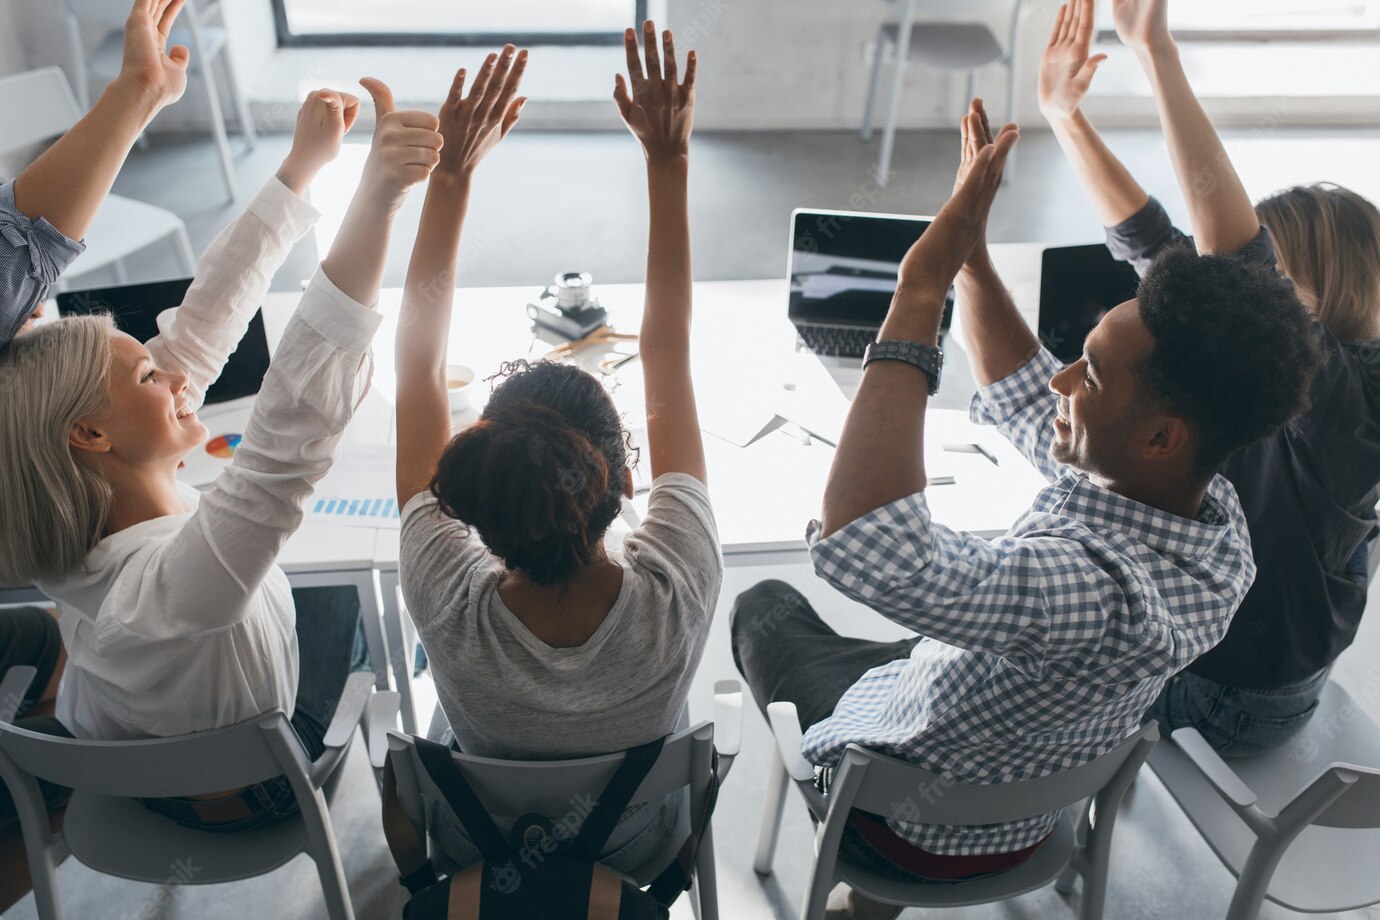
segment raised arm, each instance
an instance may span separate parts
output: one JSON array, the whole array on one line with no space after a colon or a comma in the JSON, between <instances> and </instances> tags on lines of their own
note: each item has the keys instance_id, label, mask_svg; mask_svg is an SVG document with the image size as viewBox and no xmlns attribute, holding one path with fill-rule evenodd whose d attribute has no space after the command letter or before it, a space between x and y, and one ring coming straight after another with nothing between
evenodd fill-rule
<instances>
[{"instance_id":1,"label":"raised arm","mask_svg":"<svg viewBox=\"0 0 1380 920\"><path fill-rule=\"evenodd\" d=\"M185 613L189 629L218 629L242 616L246 601L273 566L283 544L301 523L303 503L336 459L342 434L367 388L372 368L369 345L381 321L372 305L376 302L393 216L411 186L426 178L436 161L442 140L436 131L414 126L436 121L429 113L392 113L386 87L376 81L368 81L380 110L372 147L360 184L327 261L309 286L284 333L230 466L221 474L179 534L158 556L158 570L148 584L193 582L204 601Z\"/></svg>"},{"instance_id":2,"label":"raised arm","mask_svg":"<svg viewBox=\"0 0 1380 920\"><path fill-rule=\"evenodd\" d=\"M444 143L440 161L431 178L405 284L396 345L397 395L397 446L396 479L399 507L428 487L439 458L452 434L446 387L445 368L456 278L457 254L474 172L480 161L515 125L526 99L516 95L526 65L527 53L507 44L500 55L490 54L466 96L466 70L458 71L438 119Z\"/></svg>"},{"instance_id":3,"label":"raised arm","mask_svg":"<svg viewBox=\"0 0 1380 920\"><path fill-rule=\"evenodd\" d=\"M320 169L337 156L342 140L357 116L358 101L353 95L329 90L311 92L299 112L291 148L275 177L251 200L244 213L217 236L200 257L194 279L180 307L159 315L160 334L147 344L158 367L186 375L193 407L199 406L207 387L219 376L226 361L240 342L250 321L262 303L274 275L294 245L312 225L319 214L302 196Z\"/></svg>"},{"instance_id":4,"label":"raised arm","mask_svg":"<svg viewBox=\"0 0 1380 920\"><path fill-rule=\"evenodd\" d=\"M13 191L17 209L32 219L44 218L65 236L80 241L107 195L136 138L163 107L178 100L185 90L189 50L183 46L166 47L170 30L186 0L136 0L125 27L123 64L117 78L109 84L93 108L17 177Z\"/></svg>"},{"instance_id":5,"label":"raised arm","mask_svg":"<svg viewBox=\"0 0 1380 920\"><path fill-rule=\"evenodd\" d=\"M923 446L924 414L928 401L928 376L920 368L896 361L876 361L867 366L847 417L826 486L819 532L823 539L856 519L926 487ZM947 291L985 233L987 217L999 186L1007 155L1019 138L1015 125L1007 125L993 143L984 145L965 161L953 196L907 253L900 266L897 290L878 336L879 341L901 340L935 346Z\"/></svg>"},{"instance_id":6,"label":"raised arm","mask_svg":"<svg viewBox=\"0 0 1380 920\"><path fill-rule=\"evenodd\" d=\"M1259 235L1261 227L1251 200L1236 173L1216 131L1191 88L1168 27L1168 0L1113 0L1113 10L1117 31L1123 42L1134 50L1154 90L1163 128L1180 185L1186 199L1199 253L1239 253Z\"/></svg>"},{"instance_id":7,"label":"raised arm","mask_svg":"<svg viewBox=\"0 0 1380 920\"><path fill-rule=\"evenodd\" d=\"M646 157L650 212L645 308L638 344L643 365L649 451L653 479L667 472L682 472L704 481L708 480L691 372L690 345L692 289L693 282L688 207L688 158L693 119L697 54L692 50L687 56L684 76L681 80L671 31L661 33L660 52L654 22L643 23L645 73L634 29L625 32L628 77L617 74L614 97L623 120L642 145Z\"/></svg>"},{"instance_id":8,"label":"raised arm","mask_svg":"<svg viewBox=\"0 0 1380 920\"><path fill-rule=\"evenodd\" d=\"M1039 105L1065 155L1095 206L1104 225L1110 228L1119 225L1137 213L1147 204L1149 197L1122 163L1108 148L1081 109L1081 103L1105 54L1090 55L1094 28L1095 0L1071 0L1060 7L1050 39L1043 53L1039 78Z\"/></svg>"},{"instance_id":9,"label":"raised arm","mask_svg":"<svg viewBox=\"0 0 1380 920\"><path fill-rule=\"evenodd\" d=\"M983 386L1007 377L1029 362L1039 349L1039 341L1020 314L991 261L986 239L986 221L984 216L982 231L956 281L956 306L960 313L965 349L971 361L977 384ZM962 157L956 191L982 149L995 143L982 99L974 99L961 125Z\"/></svg>"}]
</instances>

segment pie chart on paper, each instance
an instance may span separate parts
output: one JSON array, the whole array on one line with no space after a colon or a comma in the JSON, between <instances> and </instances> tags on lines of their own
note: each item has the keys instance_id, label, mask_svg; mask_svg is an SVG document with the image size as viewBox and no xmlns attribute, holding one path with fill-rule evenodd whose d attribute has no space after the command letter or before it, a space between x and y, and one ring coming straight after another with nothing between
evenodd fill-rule
<instances>
[{"instance_id":1,"label":"pie chart on paper","mask_svg":"<svg viewBox=\"0 0 1380 920\"><path fill-rule=\"evenodd\" d=\"M206 452L215 457L226 460L232 459L235 451L243 438L239 433L219 435L206 442L205 448Z\"/></svg>"}]
</instances>

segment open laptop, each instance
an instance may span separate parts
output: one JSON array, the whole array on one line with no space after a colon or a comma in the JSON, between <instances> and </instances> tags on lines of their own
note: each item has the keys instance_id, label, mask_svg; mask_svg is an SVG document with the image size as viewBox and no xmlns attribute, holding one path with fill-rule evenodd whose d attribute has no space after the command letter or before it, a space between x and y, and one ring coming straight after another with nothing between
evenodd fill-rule
<instances>
[{"instance_id":1,"label":"open laptop","mask_svg":"<svg viewBox=\"0 0 1380 920\"><path fill-rule=\"evenodd\" d=\"M188 278L149 283L132 284L60 293L56 298L60 315L67 316L104 312L112 315L118 328L141 342L146 342L158 334L157 317L163 311L180 306L193 280ZM205 404L209 406L257 394L269 366L270 358L262 311L257 311L251 320L244 337L228 360L220 376L207 390Z\"/></svg>"},{"instance_id":2,"label":"open laptop","mask_svg":"<svg viewBox=\"0 0 1380 920\"><path fill-rule=\"evenodd\" d=\"M1103 243L1047 248L1043 254L1039 305L1038 336L1041 341L1060 362L1069 365L1081 357L1085 337L1104 315L1114 307L1135 297L1140 279L1131 266L1114 258Z\"/></svg>"},{"instance_id":3,"label":"open laptop","mask_svg":"<svg viewBox=\"0 0 1380 920\"><path fill-rule=\"evenodd\" d=\"M860 360L868 344L875 341L897 286L899 265L905 254L933 220L929 217L880 213L809 209L796 209L791 216L791 248L787 265L790 285L789 316L798 333L798 347L820 355ZM952 291L945 310L942 329L948 328L952 307Z\"/></svg>"}]
</instances>

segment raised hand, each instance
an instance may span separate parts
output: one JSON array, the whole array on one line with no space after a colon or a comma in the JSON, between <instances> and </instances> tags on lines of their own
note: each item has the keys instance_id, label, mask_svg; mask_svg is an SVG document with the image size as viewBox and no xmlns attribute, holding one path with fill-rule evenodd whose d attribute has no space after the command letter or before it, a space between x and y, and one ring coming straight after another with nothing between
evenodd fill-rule
<instances>
[{"instance_id":1,"label":"raised hand","mask_svg":"<svg viewBox=\"0 0 1380 920\"><path fill-rule=\"evenodd\" d=\"M440 161L444 140L438 129L440 124L436 116L422 111L396 111L392 92L385 84L375 78L365 77L360 82L372 97L377 115L371 150L367 159L360 188L377 196L384 203L394 208L401 204L409 188L426 179Z\"/></svg>"},{"instance_id":2,"label":"raised hand","mask_svg":"<svg viewBox=\"0 0 1380 920\"><path fill-rule=\"evenodd\" d=\"M1060 7L1051 36L1042 56L1039 78L1039 103L1042 114L1051 121L1069 117L1077 111L1089 88L1098 66L1107 58L1106 54L1090 55L1094 26L1095 0L1071 0Z\"/></svg>"},{"instance_id":3,"label":"raised hand","mask_svg":"<svg viewBox=\"0 0 1380 920\"><path fill-rule=\"evenodd\" d=\"M963 154L953 195L903 259L899 273L901 285L919 289L942 302L955 277L979 246L984 244L989 213L1000 185L1007 157L1019 138L1019 130L1014 123L1005 125L993 138L981 100L974 100L963 122Z\"/></svg>"},{"instance_id":4,"label":"raised hand","mask_svg":"<svg viewBox=\"0 0 1380 920\"><path fill-rule=\"evenodd\" d=\"M1116 30L1123 43L1137 51L1150 51L1172 43L1168 22L1168 0L1113 0L1113 13Z\"/></svg>"},{"instance_id":5,"label":"raised hand","mask_svg":"<svg viewBox=\"0 0 1380 920\"><path fill-rule=\"evenodd\" d=\"M643 23L646 68L644 72L635 31L629 27L624 34L628 76L616 75L614 98L623 119L636 138L640 141L649 161L687 155L693 123L694 89L697 66L697 52L689 51L683 80L678 83L678 66L672 33L668 30L661 34L662 51L658 52L656 27L650 20Z\"/></svg>"},{"instance_id":6,"label":"raised hand","mask_svg":"<svg viewBox=\"0 0 1380 920\"><path fill-rule=\"evenodd\" d=\"M516 95L527 63L528 52L508 43L499 54L490 53L472 85L468 96L464 95L466 72L463 68L456 73L450 92L440 111L439 128L444 144L436 174L454 178L468 177L479 163L514 127L527 100Z\"/></svg>"},{"instance_id":7,"label":"raised hand","mask_svg":"<svg viewBox=\"0 0 1380 920\"><path fill-rule=\"evenodd\" d=\"M136 0L126 23L124 34L124 56L119 78L149 95L157 109L179 100L186 88L189 51L185 46L178 45L168 48L167 43L172 26L186 0Z\"/></svg>"},{"instance_id":8,"label":"raised hand","mask_svg":"<svg viewBox=\"0 0 1380 920\"><path fill-rule=\"evenodd\" d=\"M299 111L290 151L278 173L280 180L300 194L323 167L337 156L344 136L355 122L359 109L359 99L353 95L323 88L310 94Z\"/></svg>"}]
</instances>

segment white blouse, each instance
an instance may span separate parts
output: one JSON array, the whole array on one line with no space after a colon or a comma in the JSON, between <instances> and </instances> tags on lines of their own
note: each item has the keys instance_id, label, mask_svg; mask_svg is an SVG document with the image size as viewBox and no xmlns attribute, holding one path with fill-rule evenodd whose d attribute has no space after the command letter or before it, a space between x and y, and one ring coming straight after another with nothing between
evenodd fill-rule
<instances>
[{"instance_id":1,"label":"white blouse","mask_svg":"<svg viewBox=\"0 0 1380 920\"><path fill-rule=\"evenodd\" d=\"M173 735L226 726L277 708L291 715L297 688L298 654L293 603L287 579L274 562L282 546L303 520L303 503L334 462L342 432L368 387L373 367L369 346L380 322L379 314L345 296L318 270L280 342L232 462L204 495L182 486L186 513L145 521L102 540L87 557L85 570L37 586L58 603L69 660L58 695L57 716L78 738L118 739ZM147 344L157 366L187 374L192 399L198 406L266 294L273 272L318 216L313 208L274 178L205 252L183 306L160 317L160 335Z\"/></svg>"}]
</instances>

